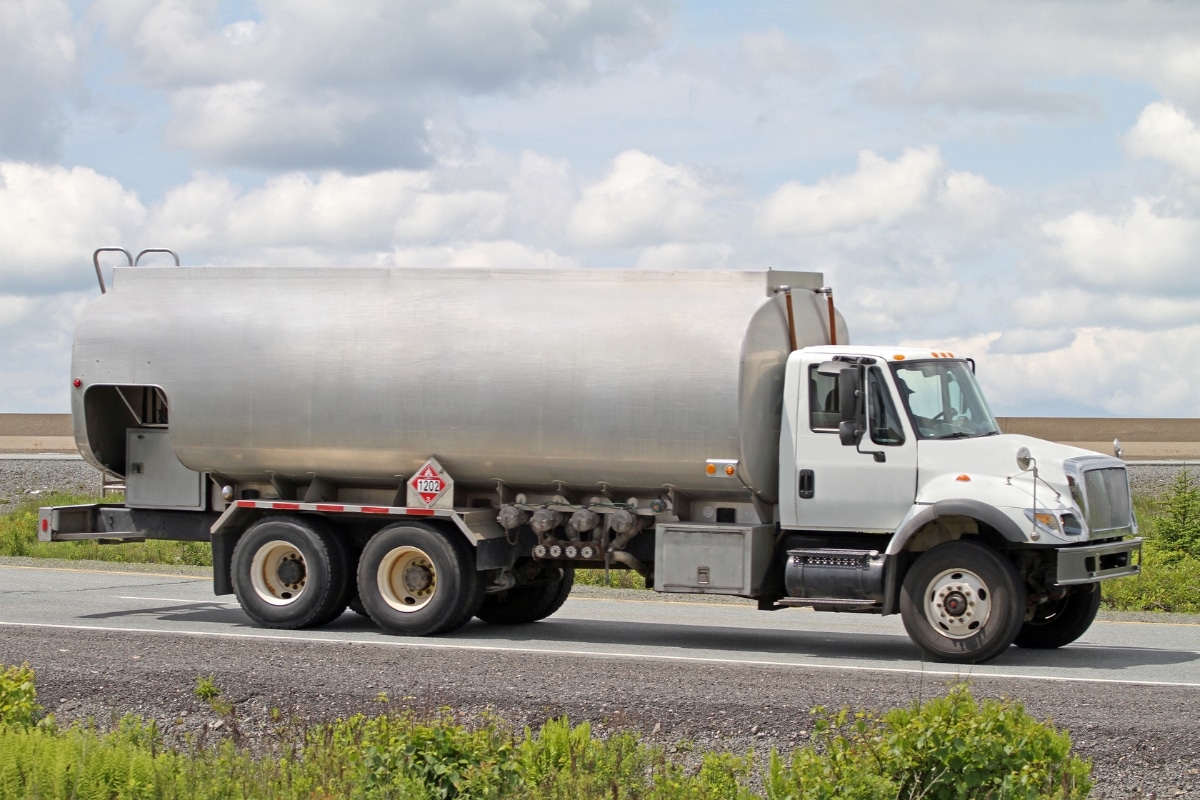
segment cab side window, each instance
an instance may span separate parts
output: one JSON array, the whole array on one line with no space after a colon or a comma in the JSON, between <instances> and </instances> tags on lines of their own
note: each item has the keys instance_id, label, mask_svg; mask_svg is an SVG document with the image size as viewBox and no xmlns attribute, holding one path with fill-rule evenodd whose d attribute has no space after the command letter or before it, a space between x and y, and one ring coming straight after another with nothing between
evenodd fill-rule
<instances>
[{"instance_id":1,"label":"cab side window","mask_svg":"<svg viewBox=\"0 0 1200 800\"><path fill-rule=\"evenodd\" d=\"M841 417L839 401L837 376L818 374L816 364L809 368L809 393L810 429L817 432L837 432Z\"/></svg>"},{"instance_id":2,"label":"cab side window","mask_svg":"<svg viewBox=\"0 0 1200 800\"><path fill-rule=\"evenodd\" d=\"M872 367L868 374L868 415L872 443L889 446L903 445L905 439L898 412L888 385L880 368Z\"/></svg>"}]
</instances>

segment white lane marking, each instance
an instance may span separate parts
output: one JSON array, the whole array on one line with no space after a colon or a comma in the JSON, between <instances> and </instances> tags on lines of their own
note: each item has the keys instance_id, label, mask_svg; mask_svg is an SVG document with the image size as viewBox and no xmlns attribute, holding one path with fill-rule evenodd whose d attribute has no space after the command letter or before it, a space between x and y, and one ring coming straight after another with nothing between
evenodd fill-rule
<instances>
[{"instance_id":1,"label":"white lane marking","mask_svg":"<svg viewBox=\"0 0 1200 800\"><path fill-rule=\"evenodd\" d=\"M1052 682L1187 688L1200 688L1200 683L1142 680L1043 676L1009 673L976 672L972 666L965 671L920 668L879 667L747 659L703 657L588 650L545 649L523 646L504 646L451 643L421 639L383 640L344 639L297 636L285 634L261 634L129 628L108 626L90 626L0 621L0 626L149 634L274 641L279 640L341 645L372 645L397 648L416 648L492 652L504 652L629 660L777 667L804 669L952 677L961 680L975 680L987 678Z\"/></svg>"},{"instance_id":2,"label":"white lane marking","mask_svg":"<svg viewBox=\"0 0 1200 800\"><path fill-rule=\"evenodd\" d=\"M194 604L201 603L209 605L221 605L235 607L240 607L240 603L226 601L199 599L183 599L156 597L130 596L112 596L116 599L143 600L149 601Z\"/></svg>"}]
</instances>

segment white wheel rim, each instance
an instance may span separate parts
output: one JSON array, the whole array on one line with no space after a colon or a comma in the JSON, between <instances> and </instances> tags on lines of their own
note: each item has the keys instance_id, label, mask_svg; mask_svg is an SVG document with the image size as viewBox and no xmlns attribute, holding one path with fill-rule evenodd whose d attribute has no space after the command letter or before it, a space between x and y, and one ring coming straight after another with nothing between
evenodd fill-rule
<instances>
[{"instance_id":1,"label":"white wheel rim","mask_svg":"<svg viewBox=\"0 0 1200 800\"><path fill-rule=\"evenodd\" d=\"M285 606L296 602L305 590L307 578L307 565L301 552L291 543L275 539L265 544L255 552L250 569L251 582L256 595L266 603L276 606Z\"/></svg>"},{"instance_id":2,"label":"white wheel rim","mask_svg":"<svg viewBox=\"0 0 1200 800\"><path fill-rule=\"evenodd\" d=\"M431 560L423 550L410 546L402 546L392 550L383 557L377 572L377 581L382 598L391 608L404 613L419 611L429 603L437 591L437 571Z\"/></svg>"},{"instance_id":3,"label":"white wheel rim","mask_svg":"<svg viewBox=\"0 0 1200 800\"><path fill-rule=\"evenodd\" d=\"M976 635L990 617L992 603L990 589L978 575L968 570L956 569L943 571L929 583L925 595L925 608L927 617L934 629L947 638L964 639Z\"/></svg>"}]
</instances>

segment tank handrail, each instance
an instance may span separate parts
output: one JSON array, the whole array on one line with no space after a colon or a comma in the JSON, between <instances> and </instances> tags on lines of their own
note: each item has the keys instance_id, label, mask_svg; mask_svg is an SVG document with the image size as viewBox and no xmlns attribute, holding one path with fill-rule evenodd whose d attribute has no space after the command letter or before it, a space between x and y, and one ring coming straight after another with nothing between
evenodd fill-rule
<instances>
[{"instance_id":1,"label":"tank handrail","mask_svg":"<svg viewBox=\"0 0 1200 800\"><path fill-rule=\"evenodd\" d=\"M151 253L165 253L170 255L174 258L175 266L180 266L180 258L173 250L166 248L148 248L140 251L132 261L131 266L137 266L142 256Z\"/></svg>"},{"instance_id":2,"label":"tank handrail","mask_svg":"<svg viewBox=\"0 0 1200 800\"><path fill-rule=\"evenodd\" d=\"M119 252L124 254L128 261L128 265L132 267L135 263L135 259L126 249L119 247L103 247L95 250L93 256L93 261L102 294L106 293L106 287L99 260L99 255L104 252Z\"/></svg>"}]
</instances>

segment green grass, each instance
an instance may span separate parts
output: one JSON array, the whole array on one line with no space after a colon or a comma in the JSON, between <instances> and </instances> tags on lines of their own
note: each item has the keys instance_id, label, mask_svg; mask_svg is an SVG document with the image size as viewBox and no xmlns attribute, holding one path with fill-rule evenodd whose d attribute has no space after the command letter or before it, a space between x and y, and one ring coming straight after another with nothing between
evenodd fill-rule
<instances>
[{"instance_id":1,"label":"green grass","mask_svg":"<svg viewBox=\"0 0 1200 800\"><path fill-rule=\"evenodd\" d=\"M1082 800L1090 790L1090 764L1073 754L1069 736L1030 716L1018 702L974 699L966 686L953 687L946 696L876 715L817 709L796 724L811 726L815 743L788 754L703 751L689 768L679 758L627 731L598 738L586 722L573 725L564 718L519 731L490 716L463 720L446 711L424 720L410 713L354 717L318 726L286 721L271 732L273 745L255 752L241 745L236 713L211 676L197 679L196 691L226 722L227 739L175 749L166 747L154 721L126 715L107 733L89 724L61 728L37 706L33 672L27 666L0 669L0 720L0 798L104 798L110 800L265 798L307 800L337 798L438 800L527 798L538 800L820 800L825 798L963 800L1006 798L1013 800Z\"/></svg>"},{"instance_id":2,"label":"green grass","mask_svg":"<svg viewBox=\"0 0 1200 800\"><path fill-rule=\"evenodd\" d=\"M158 540L124 544L101 544L95 541L59 542L39 542L37 538L38 508L44 506L123 502L119 495L102 498L84 495L56 493L23 502L15 509L0 517L0 556L104 561L108 562L208 566L212 565L211 546L206 542L189 542Z\"/></svg>"},{"instance_id":3,"label":"green grass","mask_svg":"<svg viewBox=\"0 0 1200 800\"><path fill-rule=\"evenodd\" d=\"M630 589L647 589L646 583L644 578L634 571L625 569L609 569L607 582L605 578L605 571L601 569L577 569L575 575L575 585Z\"/></svg>"}]
</instances>

